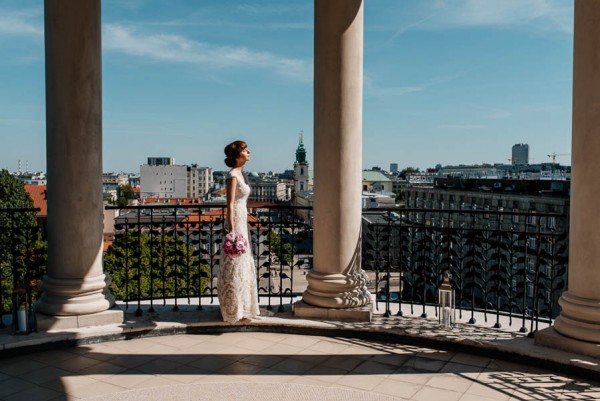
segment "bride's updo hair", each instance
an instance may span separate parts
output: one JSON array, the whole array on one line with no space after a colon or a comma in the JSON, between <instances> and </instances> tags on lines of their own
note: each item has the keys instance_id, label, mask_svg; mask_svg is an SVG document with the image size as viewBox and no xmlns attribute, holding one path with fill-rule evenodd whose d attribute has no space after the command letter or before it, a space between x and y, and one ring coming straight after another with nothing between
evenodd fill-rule
<instances>
[{"instance_id":1,"label":"bride's updo hair","mask_svg":"<svg viewBox=\"0 0 600 401\"><path fill-rule=\"evenodd\" d=\"M231 143L226 146L224 150L226 157L224 161L227 166L231 168L235 167L237 160L240 156L242 151L247 148L247 144L243 141L239 140Z\"/></svg>"}]
</instances>

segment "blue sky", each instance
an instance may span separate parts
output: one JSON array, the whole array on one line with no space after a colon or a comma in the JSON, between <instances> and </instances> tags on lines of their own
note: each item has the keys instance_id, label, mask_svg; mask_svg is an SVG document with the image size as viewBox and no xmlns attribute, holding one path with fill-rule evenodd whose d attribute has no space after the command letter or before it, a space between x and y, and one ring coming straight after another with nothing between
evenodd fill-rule
<instances>
[{"instance_id":1,"label":"blue sky","mask_svg":"<svg viewBox=\"0 0 600 401\"><path fill-rule=\"evenodd\" d=\"M137 172L148 156L173 156L178 163L194 163L223 170L223 145L237 138L247 140L254 156L247 170L279 172L292 167L299 132L303 129L310 162L313 149L313 0L201 0L102 0L103 47L103 121L104 171ZM365 0L363 151L363 166L389 168L389 163L426 168L438 164L507 163L514 143L528 142L533 163L549 161L548 153L570 154L571 139L573 0ZM45 130L43 16L43 0L0 0L0 168L16 170L18 160L29 161L30 170L45 170ZM569 155L557 157L557 163L570 164Z\"/></svg>"}]
</instances>

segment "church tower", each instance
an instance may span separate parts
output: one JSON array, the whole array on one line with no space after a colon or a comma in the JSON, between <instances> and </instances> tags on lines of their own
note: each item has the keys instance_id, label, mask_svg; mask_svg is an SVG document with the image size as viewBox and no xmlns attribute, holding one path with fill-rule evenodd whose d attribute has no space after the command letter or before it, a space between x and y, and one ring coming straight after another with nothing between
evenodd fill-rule
<instances>
[{"instance_id":1,"label":"church tower","mask_svg":"<svg viewBox=\"0 0 600 401\"><path fill-rule=\"evenodd\" d=\"M303 134L304 133L300 132L299 145L296 151L296 160L294 163L294 191L297 193L304 192L310 190L312 186L309 182L309 167L308 163L306 159L306 150L303 143Z\"/></svg>"}]
</instances>

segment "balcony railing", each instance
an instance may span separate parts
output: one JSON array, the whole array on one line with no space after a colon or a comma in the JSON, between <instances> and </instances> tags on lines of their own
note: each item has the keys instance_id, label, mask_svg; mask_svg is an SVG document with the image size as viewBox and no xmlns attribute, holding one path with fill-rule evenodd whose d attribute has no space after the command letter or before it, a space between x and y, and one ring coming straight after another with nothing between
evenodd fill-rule
<instances>
[{"instance_id":1,"label":"balcony railing","mask_svg":"<svg viewBox=\"0 0 600 401\"><path fill-rule=\"evenodd\" d=\"M38 283L46 271L46 246L43 237L43 232L36 220L36 213L40 209L32 208L0 208L0 215L0 328L6 327L6 323L2 317L8 314L14 315L17 309L27 307L31 313L33 300L38 295L39 289ZM18 288L24 292L15 291Z\"/></svg>"},{"instance_id":2,"label":"balcony railing","mask_svg":"<svg viewBox=\"0 0 600 401\"><path fill-rule=\"evenodd\" d=\"M386 316L391 314L391 304L410 305L410 314L428 315L426 307L437 304L438 291L445 271L449 272L454 290L459 317L470 316L469 323L475 323L475 312L483 313L486 322L490 314L495 320L495 327L501 327L501 316L507 317L510 326L515 319L521 322L520 332L536 331L540 322L549 323L559 314L558 299L567 286L568 252L568 216L552 213L488 211L473 210L377 209L363 214L363 269L375 271L377 301L384 304ZM401 306L397 313L403 314Z\"/></svg>"},{"instance_id":3,"label":"balcony railing","mask_svg":"<svg viewBox=\"0 0 600 401\"><path fill-rule=\"evenodd\" d=\"M214 303L218 289L217 276L220 263L220 249L224 234L225 205L166 205L140 206L124 208L115 220L115 235L113 244L105 255L104 263L105 271L111 276L113 293L128 306L132 303L136 304L136 314L141 315L146 304L149 312L153 312L156 301L166 305L167 300L174 300L174 310L178 310L181 302L197 302L200 311L207 302ZM282 206L272 206L254 210L249 219L249 236L256 269L257 286L259 297L266 297L269 310L277 303L279 311L283 311L285 302L289 303L302 292L306 285L302 283L307 268L311 267L312 255L312 230L301 216L311 213L310 208ZM120 208L108 206L108 210Z\"/></svg>"},{"instance_id":4,"label":"balcony railing","mask_svg":"<svg viewBox=\"0 0 600 401\"><path fill-rule=\"evenodd\" d=\"M370 209L363 213L363 237L362 264L370 278L378 309L383 305L385 315L408 313L423 316L436 312L437 294L444 272L449 271L455 291L459 317L474 323L478 313L495 320L495 327L500 327L501 321L516 322L521 332L535 332L540 322L550 324L559 313L558 298L567 287L568 251L568 219L565 215L550 213L415 209ZM114 235L104 257L104 269L112 278L111 290L128 308L134 305L137 315L155 311L154 306L174 303L173 309L178 310L181 303L194 303L200 311L206 305L215 302L218 289L217 275L220 264L220 249L224 233L225 205L182 205L164 204L120 208L109 205L108 210L120 209L115 221ZM284 305L292 302L306 289L306 274L312 267L312 211L309 207L271 206L254 209L249 218L249 233L256 270L256 280L259 296L265 298L269 309L284 310ZM35 209L0 209L0 249L2 260L0 273L2 310L3 315L13 310L11 295L17 281L23 273L31 284L45 273L45 247L41 244L40 230L33 220Z\"/></svg>"}]
</instances>

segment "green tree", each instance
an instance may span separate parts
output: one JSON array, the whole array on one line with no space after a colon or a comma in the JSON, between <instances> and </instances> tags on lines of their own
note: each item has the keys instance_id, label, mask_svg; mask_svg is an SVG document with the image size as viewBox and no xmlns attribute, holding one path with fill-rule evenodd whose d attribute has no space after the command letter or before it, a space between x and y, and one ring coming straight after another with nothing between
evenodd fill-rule
<instances>
[{"instance_id":1,"label":"green tree","mask_svg":"<svg viewBox=\"0 0 600 401\"><path fill-rule=\"evenodd\" d=\"M292 245L288 242L284 240L282 241L281 237L274 231L270 229L269 234L270 253L276 258L277 262L280 262L286 265L291 265L293 254L293 249Z\"/></svg>"},{"instance_id":2,"label":"green tree","mask_svg":"<svg viewBox=\"0 0 600 401\"><path fill-rule=\"evenodd\" d=\"M42 231L36 221L35 212L17 212L13 209L20 209L33 208L33 202L25 189L22 181L5 170L0 170L0 274L2 306L3 310L9 310L11 306L11 296L13 288L14 277L18 277L22 273L26 275L30 282L33 297L37 298L39 289L37 284L42 277L46 270L47 246L42 237Z\"/></svg>"},{"instance_id":3,"label":"green tree","mask_svg":"<svg viewBox=\"0 0 600 401\"><path fill-rule=\"evenodd\" d=\"M205 292L209 278L209 267L199 263L198 253L192 245L186 245L181 235L165 234L151 234L134 229L125 232L117 234L113 243L104 256L104 270L111 278L111 291L118 300L128 300L169 297L188 297L197 296Z\"/></svg>"},{"instance_id":4,"label":"green tree","mask_svg":"<svg viewBox=\"0 0 600 401\"><path fill-rule=\"evenodd\" d=\"M419 168L411 167L405 167L399 174L399 175L402 179L406 179L407 174L416 173L420 172Z\"/></svg>"},{"instance_id":5,"label":"green tree","mask_svg":"<svg viewBox=\"0 0 600 401\"><path fill-rule=\"evenodd\" d=\"M128 205L128 201L132 199L135 199L135 192L134 192L132 187L128 184L124 185L120 185L117 190L117 199L116 204L121 207L124 207Z\"/></svg>"}]
</instances>

